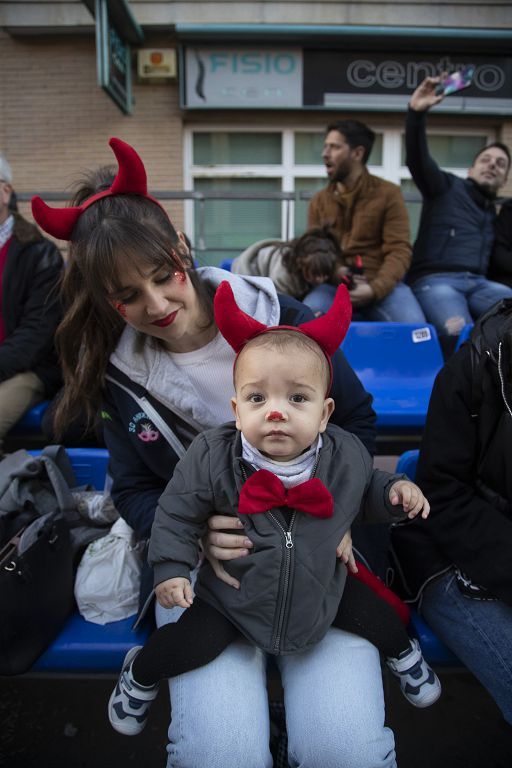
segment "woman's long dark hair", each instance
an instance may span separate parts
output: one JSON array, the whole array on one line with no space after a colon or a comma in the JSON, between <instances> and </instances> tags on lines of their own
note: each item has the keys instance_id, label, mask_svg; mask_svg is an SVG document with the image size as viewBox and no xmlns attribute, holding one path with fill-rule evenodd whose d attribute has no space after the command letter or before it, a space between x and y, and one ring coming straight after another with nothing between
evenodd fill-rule
<instances>
[{"instance_id":1,"label":"woman's long dark hair","mask_svg":"<svg viewBox=\"0 0 512 768\"><path fill-rule=\"evenodd\" d=\"M64 379L64 390L55 411L54 425L57 438L63 434L71 420L85 416L86 428L91 428L96 420L101 403L106 367L126 324L112 305L108 295L119 286L124 265L134 267L141 272L163 267L173 270L187 271L209 324L213 322L212 295L194 271L188 250L182 242L167 215L157 204L146 198L134 195L116 195L100 199L84 211L77 222L70 245L69 260L60 286L64 310L63 319L58 328L56 338ZM73 203L81 202L104 185L88 182L75 195ZM99 171L95 179L109 186L109 177Z\"/></svg>"}]
</instances>

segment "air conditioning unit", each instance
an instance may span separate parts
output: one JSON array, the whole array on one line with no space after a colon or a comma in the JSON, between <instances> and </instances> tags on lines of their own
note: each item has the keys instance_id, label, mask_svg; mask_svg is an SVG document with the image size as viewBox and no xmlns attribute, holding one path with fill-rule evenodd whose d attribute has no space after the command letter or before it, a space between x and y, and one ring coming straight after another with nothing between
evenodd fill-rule
<instances>
[{"instance_id":1,"label":"air conditioning unit","mask_svg":"<svg viewBox=\"0 0 512 768\"><path fill-rule=\"evenodd\" d=\"M140 49L137 54L138 60L138 76L140 81L153 83L174 80L177 76L177 58L175 49Z\"/></svg>"}]
</instances>

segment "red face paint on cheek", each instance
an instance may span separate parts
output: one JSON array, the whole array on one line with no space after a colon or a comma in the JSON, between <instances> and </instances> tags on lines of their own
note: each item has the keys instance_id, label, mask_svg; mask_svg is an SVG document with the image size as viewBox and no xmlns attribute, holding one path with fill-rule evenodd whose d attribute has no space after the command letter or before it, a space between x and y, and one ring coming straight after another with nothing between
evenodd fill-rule
<instances>
[{"instance_id":1,"label":"red face paint on cheek","mask_svg":"<svg viewBox=\"0 0 512 768\"><path fill-rule=\"evenodd\" d=\"M182 283L185 282L186 278L186 276L184 272L179 271L175 271L174 273L174 277L177 281Z\"/></svg>"},{"instance_id":2,"label":"red face paint on cheek","mask_svg":"<svg viewBox=\"0 0 512 768\"><path fill-rule=\"evenodd\" d=\"M120 302L116 302L115 307L119 314L124 318L126 318L126 306L124 303Z\"/></svg>"}]
</instances>

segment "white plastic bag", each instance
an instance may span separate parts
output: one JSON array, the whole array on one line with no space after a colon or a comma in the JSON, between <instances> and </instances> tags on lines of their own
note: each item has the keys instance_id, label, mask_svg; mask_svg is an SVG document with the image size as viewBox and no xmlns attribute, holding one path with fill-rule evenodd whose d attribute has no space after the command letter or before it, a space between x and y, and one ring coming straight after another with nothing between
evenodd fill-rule
<instances>
[{"instance_id":1,"label":"white plastic bag","mask_svg":"<svg viewBox=\"0 0 512 768\"><path fill-rule=\"evenodd\" d=\"M126 618L137 612L144 542L135 543L133 532L123 518L118 518L107 535L92 542L85 551L77 570L75 582L75 597L80 613L87 620L100 625Z\"/></svg>"}]
</instances>

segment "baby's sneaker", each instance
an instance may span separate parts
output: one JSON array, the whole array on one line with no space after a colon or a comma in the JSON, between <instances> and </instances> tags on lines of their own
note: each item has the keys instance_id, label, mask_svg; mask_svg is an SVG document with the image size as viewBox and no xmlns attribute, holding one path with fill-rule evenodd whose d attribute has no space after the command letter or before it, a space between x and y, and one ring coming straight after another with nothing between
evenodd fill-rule
<instances>
[{"instance_id":1,"label":"baby's sneaker","mask_svg":"<svg viewBox=\"0 0 512 768\"><path fill-rule=\"evenodd\" d=\"M158 692L158 683L152 686L142 686L133 679L131 669L134 658L141 649L141 646L136 646L127 653L123 663L122 670L115 688L110 697L108 707L108 712L110 723L115 730L124 735L133 736L139 734L143 729L147 721L149 709Z\"/></svg>"},{"instance_id":2,"label":"baby's sneaker","mask_svg":"<svg viewBox=\"0 0 512 768\"><path fill-rule=\"evenodd\" d=\"M399 680L402 692L409 702L415 706L422 708L430 706L438 699L441 693L441 684L436 674L423 657L419 643L417 639L412 639L409 649L396 658L388 658L386 662L390 670Z\"/></svg>"}]
</instances>

